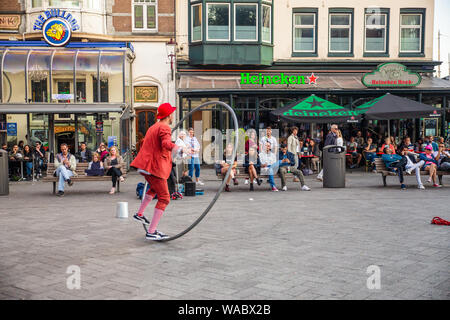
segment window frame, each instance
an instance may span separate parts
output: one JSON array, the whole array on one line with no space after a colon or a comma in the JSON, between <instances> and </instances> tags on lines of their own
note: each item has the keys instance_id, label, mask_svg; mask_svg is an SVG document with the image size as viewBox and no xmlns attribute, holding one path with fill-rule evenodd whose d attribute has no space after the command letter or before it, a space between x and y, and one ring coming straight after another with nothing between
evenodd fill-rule
<instances>
[{"instance_id":1,"label":"window frame","mask_svg":"<svg viewBox=\"0 0 450 320\"><path fill-rule=\"evenodd\" d=\"M272 44L272 4L267 4L261 3L261 19L260 23L261 31L261 42L264 43L268 44ZM269 20L270 25L269 28L269 41L265 40L264 41L263 32L263 27L264 11L264 7L266 7L268 8L270 13Z\"/></svg>"},{"instance_id":2,"label":"window frame","mask_svg":"<svg viewBox=\"0 0 450 320\"><path fill-rule=\"evenodd\" d=\"M236 42L258 42L259 19L259 4L258 2L252 3L238 2L240 3L234 3L233 10L233 40ZM236 22L236 17L237 9L236 11L237 6L245 6L245 5L249 6L253 6L257 9L255 10L256 14L256 24L255 28L256 28L255 32L256 36L255 39L237 39L236 36L236 31L237 27Z\"/></svg>"},{"instance_id":3,"label":"window frame","mask_svg":"<svg viewBox=\"0 0 450 320\"><path fill-rule=\"evenodd\" d=\"M375 53L377 54L382 53L386 53L387 49L387 25L388 17L386 13L381 13L377 14L377 15L386 17L385 18L385 24L383 25L369 25L372 26L374 30L375 29L384 29L384 37L383 50L367 50L367 16L370 15L374 15L376 14L369 13L365 13L364 18L364 52L367 53Z\"/></svg>"},{"instance_id":4,"label":"window frame","mask_svg":"<svg viewBox=\"0 0 450 320\"><path fill-rule=\"evenodd\" d=\"M294 53L301 53L312 54L317 52L317 14L313 12L294 12L293 15L293 41L292 46L293 44L292 51ZM295 47L295 33L296 29L313 29L313 50L296 50ZM296 16L300 16L302 15L312 15L314 19L314 24L312 25L297 25L295 24L295 20Z\"/></svg>"},{"instance_id":5,"label":"window frame","mask_svg":"<svg viewBox=\"0 0 450 320\"><path fill-rule=\"evenodd\" d=\"M158 32L158 0L153 0L156 2L137 2L137 0L131 0L132 12L132 32L150 32L154 33ZM135 6L137 6L138 5L143 6L143 23L144 27L142 28L136 28L135 25ZM155 8L155 28L149 28L147 27L148 23L148 11L147 7L150 6L154 6Z\"/></svg>"},{"instance_id":6,"label":"window frame","mask_svg":"<svg viewBox=\"0 0 450 320\"><path fill-rule=\"evenodd\" d=\"M231 40L231 18L232 14L231 9L231 3L229 2L207 2L206 5L205 19L206 25L205 24L206 32L206 41L211 42L222 42L220 41L230 42ZM208 21L209 11L209 6L211 5L227 5L228 9L228 39L210 39L209 36L209 25Z\"/></svg>"},{"instance_id":7,"label":"window frame","mask_svg":"<svg viewBox=\"0 0 450 320\"><path fill-rule=\"evenodd\" d=\"M399 28L400 26L399 35L399 53L410 54L419 54L423 53L423 45L422 41L424 29L423 18L423 14L418 12L416 13L400 13ZM419 42L419 50L413 50L415 51L407 50L402 50L402 29L419 29L419 35L420 33ZM420 18L420 24L418 25L402 25L402 17L405 16L419 16Z\"/></svg>"},{"instance_id":8,"label":"window frame","mask_svg":"<svg viewBox=\"0 0 450 320\"><path fill-rule=\"evenodd\" d=\"M65 6L60 7L60 6L51 5L51 0L43 0L42 2L42 6L45 7L45 5L49 8L56 8L79 9L83 8L84 2L83 0L76 0L80 4L76 7L70 6L69 7ZM34 9L38 7L32 7Z\"/></svg>"},{"instance_id":9,"label":"window frame","mask_svg":"<svg viewBox=\"0 0 450 320\"><path fill-rule=\"evenodd\" d=\"M353 13L349 12L329 12L329 19L328 24L329 22L328 31L328 53L331 54L352 54L353 52ZM331 47L331 29L348 29L349 33L349 49L345 51L337 50L332 50ZM349 23L346 27L346 25L333 25L331 24L331 20L332 16L336 16L337 15L347 15L349 18Z\"/></svg>"},{"instance_id":10,"label":"window frame","mask_svg":"<svg viewBox=\"0 0 450 320\"><path fill-rule=\"evenodd\" d=\"M203 40L203 3L194 3L196 4L191 4L190 26L191 30L190 41L191 43L195 43L202 42ZM193 13L194 11L194 7L198 7L196 6L200 7L200 40L195 40L193 39L194 35L194 27L193 25L194 21L194 17Z\"/></svg>"}]
</instances>

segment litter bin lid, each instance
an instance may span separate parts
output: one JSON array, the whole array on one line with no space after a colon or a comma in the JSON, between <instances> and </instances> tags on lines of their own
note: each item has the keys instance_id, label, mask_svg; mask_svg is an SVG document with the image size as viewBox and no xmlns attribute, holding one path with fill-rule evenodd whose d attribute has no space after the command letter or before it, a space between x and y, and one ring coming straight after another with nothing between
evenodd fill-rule
<instances>
[{"instance_id":1,"label":"litter bin lid","mask_svg":"<svg viewBox=\"0 0 450 320\"><path fill-rule=\"evenodd\" d=\"M330 145L323 147L323 152L336 153L341 153L346 152L346 147L344 146Z\"/></svg>"}]
</instances>

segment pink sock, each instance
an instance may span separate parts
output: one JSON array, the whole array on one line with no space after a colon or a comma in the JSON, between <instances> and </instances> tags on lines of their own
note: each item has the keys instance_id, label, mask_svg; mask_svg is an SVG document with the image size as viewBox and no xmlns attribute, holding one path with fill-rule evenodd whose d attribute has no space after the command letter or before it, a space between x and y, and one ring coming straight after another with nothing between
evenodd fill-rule
<instances>
[{"instance_id":1,"label":"pink sock","mask_svg":"<svg viewBox=\"0 0 450 320\"><path fill-rule=\"evenodd\" d=\"M143 215L145 210L148 205L152 200L154 198L151 195L145 194L143 201L141 203L140 207L138 211L138 216L142 216Z\"/></svg>"},{"instance_id":2,"label":"pink sock","mask_svg":"<svg viewBox=\"0 0 450 320\"><path fill-rule=\"evenodd\" d=\"M163 210L156 208L155 207L154 213L149 229L149 233L154 233L156 230L158 224L164 212Z\"/></svg>"}]
</instances>

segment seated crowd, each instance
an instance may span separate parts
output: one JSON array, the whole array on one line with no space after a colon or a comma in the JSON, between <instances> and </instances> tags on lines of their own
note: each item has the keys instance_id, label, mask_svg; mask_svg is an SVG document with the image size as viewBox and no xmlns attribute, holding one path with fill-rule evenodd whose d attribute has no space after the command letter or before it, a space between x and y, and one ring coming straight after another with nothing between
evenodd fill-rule
<instances>
[{"instance_id":1,"label":"seated crowd","mask_svg":"<svg viewBox=\"0 0 450 320\"><path fill-rule=\"evenodd\" d=\"M45 151L40 142L36 142L34 147L29 145L25 145L23 141L20 141L19 144L14 144L10 151L7 144L2 144L2 149L8 153L9 171L8 173L11 180L17 180L23 178L27 180L32 180L33 176L33 169L36 178L42 177L42 173L45 168Z\"/></svg>"},{"instance_id":2,"label":"seated crowd","mask_svg":"<svg viewBox=\"0 0 450 320\"><path fill-rule=\"evenodd\" d=\"M249 130L248 138L245 143L245 155L242 165L247 176L244 183L250 185L250 191L254 191L254 184L261 185L263 181L260 177L265 175L272 191L279 191L273 178L276 173L281 179L281 191L287 191L286 178L286 173L292 173L296 182L300 182L301 190L306 191L311 190L305 183L303 170L310 170L310 165L317 171L320 154L318 144L312 139L303 140L297 137L298 128L294 127L291 128L291 136L287 139L281 139L280 146L277 139L273 136L271 127L267 127L265 136L261 138L259 142L255 130ZM226 182L225 191L229 192L231 180L234 185L238 185L237 176L238 165L237 156L232 160L233 148L233 144L228 144L223 155L223 159L219 164L218 173L220 172L224 178L231 165L230 174ZM301 155L307 156L311 163L306 160L304 165L301 160Z\"/></svg>"},{"instance_id":3,"label":"seated crowd","mask_svg":"<svg viewBox=\"0 0 450 320\"><path fill-rule=\"evenodd\" d=\"M402 190L406 188L404 181L404 172L411 174L414 170L419 189L425 189L420 177L420 171L427 171L429 175L427 182L436 187L441 187L437 180L437 171L450 171L450 154L444 143L444 138L440 137L435 140L433 136L428 136L423 139L418 139L416 143L412 143L410 137L404 137L398 145L393 137L388 137L375 141L370 134L364 139L361 131L357 131L356 135L352 136L345 143L342 133L336 126L335 134L336 138L336 145L346 146L347 150L346 157L346 163L351 170L364 164L376 173L375 158L381 158L389 170L398 173ZM290 136L278 140L273 136L271 127L267 127L265 136L261 137L259 141L255 130L249 129L245 144L245 157L242 165L247 176L244 184L250 184L250 191L254 191L254 183L260 185L262 181L261 176L266 175L272 191L278 191L274 178L275 173L281 178L281 190L286 191L286 173L292 173L296 182L300 182L302 190L311 190L305 185L304 175L319 171L322 150L318 145L323 145L321 140L298 136L298 127L289 128ZM230 192L230 183L238 185L237 177L238 169L237 158L231 159L233 151L233 144L227 144L219 171L224 177L231 165L232 167L231 173L226 182L225 190Z\"/></svg>"},{"instance_id":4,"label":"seated crowd","mask_svg":"<svg viewBox=\"0 0 450 320\"><path fill-rule=\"evenodd\" d=\"M409 174L415 170L417 183L419 189L425 189L420 177L420 171L426 171L430 174L427 182L431 184L435 187L442 187L438 184L436 171L450 171L450 154L445 145L443 137L439 137L436 143L433 136L427 136L424 140L419 139L413 144L410 137L404 137L399 144L396 144L394 137L387 137L376 144L370 136L365 140L362 136L359 130L355 138L353 135L347 145L347 161L351 168L359 166L362 158L364 158L366 164L376 173L375 158L380 157L388 169L398 174L402 190L406 188L404 181L403 173L406 172Z\"/></svg>"},{"instance_id":5,"label":"seated crowd","mask_svg":"<svg viewBox=\"0 0 450 320\"><path fill-rule=\"evenodd\" d=\"M94 152L92 152L87 148L86 143L82 142L78 152L74 155L70 154L67 144L63 143L60 147L61 152L56 155L54 160L55 168L54 176L58 178L58 196L63 196L65 183L72 187L73 183L71 177L76 176L76 169L77 163L88 163L88 167L85 171L85 175L90 176L101 176L106 175L111 176L112 182L112 187L109 194L114 194L116 190L117 181L124 182L123 171L125 167L125 163L116 146L111 146L108 151L104 142L100 143L99 148Z\"/></svg>"}]
</instances>

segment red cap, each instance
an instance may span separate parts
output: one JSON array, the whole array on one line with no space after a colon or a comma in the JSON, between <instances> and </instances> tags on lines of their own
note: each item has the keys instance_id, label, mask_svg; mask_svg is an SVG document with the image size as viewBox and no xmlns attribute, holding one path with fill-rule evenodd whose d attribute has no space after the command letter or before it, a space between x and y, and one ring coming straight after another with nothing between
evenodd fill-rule
<instances>
[{"instance_id":1,"label":"red cap","mask_svg":"<svg viewBox=\"0 0 450 320\"><path fill-rule=\"evenodd\" d=\"M157 115L157 119L162 119L167 117L171 114L176 110L176 107L171 106L170 103L162 103L158 108Z\"/></svg>"}]
</instances>

